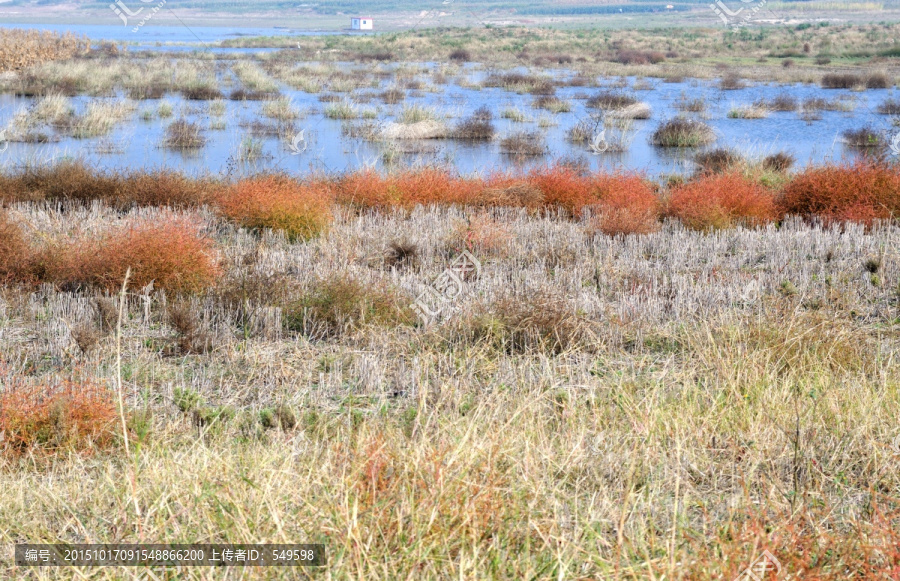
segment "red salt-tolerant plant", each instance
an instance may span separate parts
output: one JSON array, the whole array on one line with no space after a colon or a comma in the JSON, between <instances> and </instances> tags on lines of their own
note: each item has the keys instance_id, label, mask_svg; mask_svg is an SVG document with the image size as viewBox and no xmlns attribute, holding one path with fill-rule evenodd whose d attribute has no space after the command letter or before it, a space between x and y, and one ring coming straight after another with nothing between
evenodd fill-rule
<instances>
[{"instance_id":1,"label":"red salt-tolerant plant","mask_svg":"<svg viewBox=\"0 0 900 581\"><path fill-rule=\"evenodd\" d=\"M846 165L829 165L807 169L796 176L787 184L780 202L783 213L820 218L827 222L849 221L870 224L877 219L893 219L900 216L900 172L897 168L870 160L862 160Z\"/></svg>"},{"instance_id":2,"label":"red salt-tolerant plant","mask_svg":"<svg viewBox=\"0 0 900 581\"><path fill-rule=\"evenodd\" d=\"M200 233L199 227L185 219L163 215L152 220L134 222L97 237L83 237L61 244L50 245L42 251L41 263L45 280L64 286L92 286L114 292L120 288L129 269L131 273L129 280L132 287L143 287L152 282L156 288L181 293L199 292L214 284L220 274L217 252L212 240Z\"/></svg>"},{"instance_id":3,"label":"red salt-tolerant plant","mask_svg":"<svg viewBox=\"0 0 900 581\"><path fill-rule=\"evenodd\" d=\"M728 228L738 225L757 226L777 219L779 215L773 193L761 185L736 172L723 173L725 174L707 175L675 188L670 197L668 204L668 214L681 220L686 227L697 230L711 230Z\"/></svg>"},{"instance_id":4,"label":"red salt-tolerant plant","mask_svg":"<svg viewBox=\"0 0 900 581\"><path fill-rule=\"evenodd\" d=\"M241 180L218 196L217 205L220 211L225 217L246 228L268 228L283 232L291 241L311 239L322 233L333 221L331 193L324 182L318 181L302 184L285 176L267 175Z\"/></svg>"},{"instance_id":5,"label":"red salt-tolerant plant","mask_svg":"<svg viewBox=\"0 0 900 581\"><path fill-rule=\"evenodd\" d=\"M584 207L594 203L598 200L594 194L590 177L585 176L566 166L555 165L532 170L527 177L528 183L538 188L543 194L545 205L549 207L560 207L575 215L579 215Z\"/></svg>"},{"instance_id":6,"label":"red salt-tolerant plant","mask_svg":"<svg viewBox=\"0 0 900 581\"><path fill-rule=\"evenodd\" d=\"M56 379L46 383L31 384L6 377L3 381L3 388L0 392L0 434L3 434L0 450L4 455L15 457L30 453L41 455L72 452L86 454L113 446L117 440L116 430L117 408L112 392L92 379L84 380L68 378Z\"/></svg>"},{"instance_id":7,"label":"red salt-tolerant plant","mask_svg":"<svg viewBox=\"0 0 900 581\"><path fill-rule=\"evenodd\" d=\"M365 169L345 174L337 179L334 185L335 200L341 204L361 208L386 208L395 206L400 200L399 193L394 185L380 173L374 170Z\"/></svg>"},{"instance_id":8,"label":"red salt-tolerant plant","mask_svg":"<svg viewBox=\"0 0 900 581\"><path fill-rule=\"evenodd\" d=\"M473 203L482 187L480 179L467 179L456 176L446 170L438 168L424 168L424 169L405 171L389 178L390 186L397 196L397 203L405 207L411 207L418 204L425 205L431 205L435 204L446 205L456 204L461 205Z\"/></svg>"},{"instance_id":9,"label":"red salt-tolerant plant","mask_svg":"<svg viewBox=\"0 0 900 581\"><path fill-rule=\"evenodd\" d=\"M27 278L30 273L30 266L33 261L34 254L21 228L12 218L7 211L0 208L0 282L5 282Z\"/></svg>"},{"instance_id":10,"label":"red salt-tolerant plant","mask_svg":"<svg viewBox=\"0 0 900 581\"><path fill-rule=\"evenodd\" d=\"M592 179L594 194L599 200L593 207L595 214L592 218L589 228L610 235L646 234L655 231L659 228L659 216L660 202L655 192L641 176L634 174L596 174Z\"/></svg>"}]
</instances>

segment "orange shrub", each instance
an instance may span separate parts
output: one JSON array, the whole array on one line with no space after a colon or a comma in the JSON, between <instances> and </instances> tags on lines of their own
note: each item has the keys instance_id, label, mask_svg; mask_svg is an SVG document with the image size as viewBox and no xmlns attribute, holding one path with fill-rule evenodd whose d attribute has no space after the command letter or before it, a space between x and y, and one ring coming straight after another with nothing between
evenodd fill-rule
<instances>
[{"instance_id":1,"label":"orange shrub","mask_svg":"<svg viewBox=\"0 0 900 581\"><path fill-rule=\"evenodd\" d=\"M394 185L377 171L366 169L345 174L336 180L335 187L336 201L340 204L364 208L379 208L392 207L400 201L399 193Z\"/></svg>"},{"instance_id":2,"label":"orange shrub","mask_svg":"<svg viewBox=\"0 0 900 581\"><path fill-rule=\"evenodd\" d=\"M71 242L64 247L52 246L45 248L43 260L46 278L52 282L66 286L89 285L116 292L121 286L127 270L131 268L130 287L143 287L153 281L155 288L178 292L198 292L212 285L220 274L216 250L211 240L201 235L195 226L183 219L171 218L157 218L152 221L134 223L97 239L85 238Z\"/></svg>"},{"instance_id":3,"label":"orange shrub","mask_svg":"<svg viewBox=\"0 0 900 581\"><path fill-rule=\"evenodd\" d=\"M728 228L738 224L759 225L777 219L778 214L774 197L769 190L736 172L704 176L680 186L673 191L669 200L668 211L669 215L679 218L689 229L703 230Z\"/></svg>"},{"instance_id":4,"label":"orange shrub","mask_svg":"<svg viewBox=\"0 0 900 581\"><path fill-rule=\"evenodd\" d=\"M5 210L0 209L0 282L23 278L27 274L33 255L32 251L19 225L14 222Z\"/></svg>"},{"instance_id":5,"label":"orange shrub","mask_svg":"<svg viewBox=\"0 0 900 581\"><path fill-rule=\"evenodd\" d=\"M810 217L817 216L826 221L851 221L869 224L876 219L888 219L900 216L900 172L883 164L866 160L847 165L831 165L807 169L793 178L786 187L780 204L783 212Z\"/></svg>"},{"instance_id":6,"label":"orange shrub","mask_svg":"<svg viewBox=\"0 0 900 581\"><path fill-rule=\"evenodd\" d=\"M390 182L398 196L398 203L406 207L411 207L417 204L427 205L432 204L469 204L474 202L481 187L480 180L459 178L442 169L434 168L427 168L418 170L410 170L390 177Z\"/></svg>"},{"instance_id":7,"label":"orange shrub","mask_svg":"<svg viewBox=\"0 0 900 581\"><path fill-rule=\"evenodd\" d=\"M552 207L556 206L564 208L573 214L578 215L584 207L597 202L592 190L590 177L583 176L569 167L557 165L532 170L528 176L528 182L540 189L544 196L545 205Z\"/></svg>"},{"instance_id":8,"label":"orange shrub","mask_svg":"<svg viewBox=\"0 0 900 581\"><path fill-rule=\"evenodd\" d=\"M593 219L592 227L607 235L628 234L646 234L659 229L659 199L654 191L646 181L636 174L598 174L593 177L592 184L595 194L599 199L595 207L596 215Z\"/></svg>"},{"instance_id":9,"label":"orange shrub","mask_svg":"<svg viewBox=\"0 0 900 581\"><path fill-rule=\"evenodd\" d=\"M30 452L49 453L60 451L86 452L111 446L116 440L115 430L117 415L117 407L110 391L90 381L84 382L65 379L49 385L31 385L15 382L11 385L7 384L0 394L0 433L4 434L2 449L5 453L15 456Z\"/></svg>"},{"instance_id":10,"label":"orange shrub","mask_svg":"<svg viewBox=\"0 0 900 581\"><path fill-rule=\"evenodd\" d=\"M327 228L333 219L331 209L332 197L327 189L318 184L305 185L283 176L269 175L242 180L219 196L217 203L222 214L243 227L252 228L269 228L284 232L290 240L309 239L318 235Z\"/></svg>"}]
</instances>

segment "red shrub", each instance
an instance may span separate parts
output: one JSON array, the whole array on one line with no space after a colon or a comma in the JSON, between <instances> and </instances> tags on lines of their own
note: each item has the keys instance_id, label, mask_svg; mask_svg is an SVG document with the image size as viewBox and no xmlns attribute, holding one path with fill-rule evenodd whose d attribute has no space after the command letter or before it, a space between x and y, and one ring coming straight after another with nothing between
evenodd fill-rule
<instances>
[{"instance_id":1,"label":"red shrub","mask_svg":"<svg viewBox=\"0 0 900 581\"><path fill-rule=\"evenodd\" d=\"M647 182L638 175L632 174L598 174L593 177L592 184L594 194L599 200L594 208L597 215L593 218L592 227L608 235L626 234L646 234L659 229L659 199Z\"/></svg>"},{"instance_id":2,"label":"red shrub","mask_svg":"<svg viewBox=\"0 0 900 581\"><path fill-rule=\"evenodd\" d=\"M727 228L739 224L752 226L762 224L776 219L778 214L774 197L769 190L738 173L731 172L717 175L707 175L678 187L672 193L669 201L668 214L678 218L689 228L699 230Z\"/></svg>"},{"instance_id":3,"label":"red shrub","mask_svg":"<svg viewBox=\"0 0 900 581\"><path fill-rule=\"evenodd\" d=\"M97 239L86 238L73 241L62 247L48 247L44 252L45 275L50 281L64 285L91 285L115 292L121 287L127 270L131 269L130 286L143 287L153 281L155 288L178 292L197 292L213 284L220 273L215 249L211 240L199 234L197 227L182 219L170 218L157 218L152 221L135 223Z\"/></svg>"},{"instance_id":4,"label":"red shrub","mask_svg":"<svg viewBox=\"0 0 900 581\"><path fill-rule=\"evenodd\" d=\"M112 392L90 381L76 381L65 379L49 385L28 385L18 382L5 385L0 395L0 431L4 436L1 450L7 454L15 456L30 452L49 453L61 451L89 452L96 449L108 447L116 442L115 430L117 415L117 409Z\"/></svg>"},{"instance_id":5,"label":"red shrub","mask_svg":"<svg viewBox=\"0 0 900 581\"><path fill-rule=\"evenodd\" d=\"M19 225L14 222L5 210L0 209L0 282L20 279L26 276L32 261L33 253Z\"/></svg>"},{"instance_id":6,"label":"red shrub","mask_svg":"<svg viewBox=\"0 0 900 581\"><path fill-rule=\"evenodd\" d=\"M536 169L529 173L528 182L540 189L544 196L544 203L548 206L552 207L556 206L564 208L573 214L578 215L584 207L596 202L596 197L592 191L591 178L582 175L567 166L556 166Z\"/></svg>"},{"instance_id":7,"label":"red shrub","mask_svg":"<svg viewBox=\"0 0 900 581\"><path fill-rule=\"evenodd\" d=\"M473 202L481 188L481 181L456 177L445 170L434 168L406 171L390 178L391 185L398 197L398 204L407 207L411 207L417 204L427 205L432 204L469 204Z\"/></svg>"},{"instance_id":8,"label":"red shrub","mask_svg":"<svg viewBox=\"0 0 900 581\"><path fill-rule=\"evenodd\" d=\"M270 175L241 180L218 197L217 203L221 213L241 226L249 228L269 228L284 232L290 240L307 239L317 236L332 222L332 195L319 183L303 184L283 176Z\"/></svg>"},{"instance_id":9,"label":"red shrub","mask_svg":"<svg viewBox=\"0 0 900 581\"><path fill-rule=\"evenodd\" d=\"M342 175L335 184L335 196L338 203L354 207L369 208L383 208L395 206L400 200L399 194L389 180L376 171L366 169Z\"/></svg>"},{"instance_id":10,"label":"red shrub","mask_svg":"<svg viewBox=\"0 0 900 581\"><path fill-rule=\"evenodd\" d=\"M851 221L869 224L876 219L888 219L900 216L900 174L896 169L870 161L860 161L850 165L832 165L807 169L792 179L785 189L781 202L782 212L810 217L817 216L826 221Z\"/></svg>"}]
</instances>

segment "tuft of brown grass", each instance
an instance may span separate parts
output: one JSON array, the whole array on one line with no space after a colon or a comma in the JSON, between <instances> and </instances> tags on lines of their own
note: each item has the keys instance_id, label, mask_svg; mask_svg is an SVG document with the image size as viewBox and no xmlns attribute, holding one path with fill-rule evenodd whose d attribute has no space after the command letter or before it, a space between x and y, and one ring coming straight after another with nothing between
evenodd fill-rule
<instances>
[{"instance_id":1,"label":"tuft of brown grass","mask_svg":"<svg viewBox=\"0 0 900 581\"><path fill-rule=\"evenodd\" d=\"M0 284L28 277L33 257L33 251L21 228L11 217L6 209L0 208Z\"/></svg>"},{"instance_id":2,"label":"tuft of brown grass","mask_svg":"<svg viewBox=\"0 0 900 581\"><path fill-rule=\"evenodd\" d=\"M382 327L413 324L415 317L409 307L410 301L393 289L384 285L365 283L348 275L335 275L313 281L299 299L287 307L285 315L286 326L289 330L302 333L312 339L338 338L367 325Z\"/></svg>"}]
</instances>

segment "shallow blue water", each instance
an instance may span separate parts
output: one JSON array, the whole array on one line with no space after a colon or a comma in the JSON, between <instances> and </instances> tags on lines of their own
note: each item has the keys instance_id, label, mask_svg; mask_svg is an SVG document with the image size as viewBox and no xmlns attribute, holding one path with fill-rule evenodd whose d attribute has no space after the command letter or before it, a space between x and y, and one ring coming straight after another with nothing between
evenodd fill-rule
<instances>
[{"instance_id":1,"label":"shallow blue water","mask_svg":"<svg viewBox=\"0 0 900 581\"><path fill-rule=\"evenodd\" d=\"M484 104L493 112L499 137L520 130L534 130L544 134L550 154L522 160L501 153L498 141L475 144L450 140L431 140L419 144L424 152L402 154L401 164L439 163L452 166L464 174L546 163L561 157L581 157L593 168L638 170L652 176L693 171L691 159L699 150L658 148L650 144L650 136L659 123L680 113L676 105L680 100L705 99L708 109L701 119L715 129L718 139L711 147L729 147L756 158L779 151L789 152L803 165L854 156L859 153L844 146L840 137L845 130L869 126L889 138L896 132L889 117L876 113L876 108L884 99L899 97L894 89L860 91L828 90L812 85L751 84L740 90L722 91L714 81L690 80L675 84L653 79L639 80L648 90L635 90L635 79L599 78L600 87L560 87L556 95L571 102L572 112L556 114L532 108L533 97L496 88L470 89L458 83L477 83L487 72L476 66L466 66L462 76L432 92L407 90L406 105L419 104L438 110L451 126ZM301 174L313 170L339 172L366 166L384 168L382 157L384 145L341 136L341 122L325 118L318 96L282 86L280 91L307 115L296 123L292 133L303 131L302 154L293 153L289 142L273 137L257 137L263 148L263 158L249 164L236 161L242 141L249 137L245 124L258 119L261 102L228 102L224 129L214 130L204 102L185 102L176 93L165 98L177 112L172 119L143 121L139 115L145 110L156 111L160 100L137 101L137 112L106 137L86 139L63 138L53 143L10 143L0 154L0 164L7 165L77 156L106 168L169 166L193 173L221 173L280 169ZM651 120L633 122L633 140L624 153L592 154L586 146L568 143L565 132L592 112L585 108L585 97L624 82L629 86L616 90L630 93L653 108ZM796 112L774 112L764 119L730 119L726 116L731 108L749 105L759 99L768 100L784 92L801 101L808 98L843 99L853 102L852 112L822 111L818 120L806 121ZM183 27L146 27L140 32L155 42L192 42L196 33L204 43L240 34L285 34L285 29L200 28L190 32ZM207 145L197 151L177 152L160 147L166 125L180 116L206 128ZM17 110L32 105L32 99L0 94L0 127L5 127ZM378 122L388 122L402 110L402 105L385 105L375 98L356 107L377 110ZM75 29L96 38L115 38L120 29L113 26L83 26ZM517 123L499 117L502 110L514 106L529 116L527 122ZM367 89L361 93L374 93L393 85L392 79L384 79L379 89ZM71 102L81 112L90 98L78 97ZM539 117L551 118L555 126L538 128ZM548 71L561 79L570 75L570 71ZM343 68L368 67L372 65L344 63ZM62 25L44 25L49 30L63 30ZM428 86L429 76L421 77Z\"/></svg>"}]
</instances>

